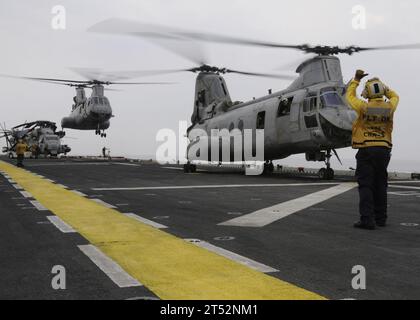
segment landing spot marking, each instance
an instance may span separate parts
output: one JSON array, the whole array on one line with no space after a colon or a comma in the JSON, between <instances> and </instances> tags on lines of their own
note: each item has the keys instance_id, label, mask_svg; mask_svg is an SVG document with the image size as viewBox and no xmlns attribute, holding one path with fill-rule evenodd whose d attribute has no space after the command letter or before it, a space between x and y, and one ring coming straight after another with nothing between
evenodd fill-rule
<instances>
[{"instance_id":1,"label":"landing spot marking","mask_svg":"<svg viewBox=\"0 0 420 320\"><path fill-rule=\"evenodd\" d=\"M249 267L255 270L265 273L277 272L280 271L271 267L258 262L230 251L217 246L211 244L207 242L196 239L184 239L187 241L193 243L193 244L210 251L220 255L224 257L239 263Z\"/></svg>"},{"instance_id":2,"label":"landing spot marking","mask_svg":"<svg viewBox=\"0 0 420 320\"><path fill-rule=\"evenodd\" d=\"M285 217L324 201L350 190L357 186L355 183L343 183L336 186L310 194L299 198L288 201L269 207L265 208L243 216L235 218L219 224L219 225L228 226L255 227L263 227Z\"/></svg>"},{"instance_id":3,"label":"landing spot marking","mask_svg":"<svg viewBox=\"0 0 420 320\"><path fill-rule=\"evenodd\" d=\"M141 222L149 225L155 228L160 229L164 229L169 227L166 226L148 219L142 217L133 213L125 213L124 215Z\"/></svg>"},{"instance_id":4,"label":"landing spot marking","mask_svg":"<svg viewBox=\"0 0 420 320\"><path fill-rule=\"evenodd\" d=\"M60 218L57 216L47 216L46 218L56 227L62 232L65 233L74 233L76 232L71 226L66 223Z\"/></svg>"},{"instance_id":5,"label":"landing spot marking","mask_svg":"<svg viewBox=\"0 0 420 320\"><path fill-rule=\"evenodd\" d=\"M96 264L115 284L122 288L131 287L142 286L142 284L132 277L127 273L114 261L104 254L96 247L92 245L79 245L78 248Z\"/></svg>"}]
</instances>

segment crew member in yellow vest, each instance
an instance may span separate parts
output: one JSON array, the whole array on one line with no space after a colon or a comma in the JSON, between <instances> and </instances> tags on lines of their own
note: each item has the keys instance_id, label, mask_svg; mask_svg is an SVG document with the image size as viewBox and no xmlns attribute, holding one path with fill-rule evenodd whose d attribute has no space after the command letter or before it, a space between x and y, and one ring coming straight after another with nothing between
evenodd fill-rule
<instances>
[{"instance_id":1,"label":"crew member in yellow vest","mask_svg":"<svg viewBox=\"0 0 420 320\"><path fill-rule=\"evenodd\" d=\"M28 147L28 145L21 139L19 139L15 149L16 150L17 158L17 166L19 167L23 167L23 163L25 152L27 151Z\"/></svg>"},{"instance_id":2,"label":"crew member in yellow vest","mask_svg":"<svg viewBox=\"0 0 420 320\"><path fill-rule=\"evenodd\" d=\"M359 187L359 194L360 200L359 205L360 219L353 227L372 230L375 229L375 225L382 227L386 226L387 216L387 198L388 176L387 169L391 156L393 123L393 119L400 97L377 78L370 79L366 83L362 95L365 100L359 99L356 95L356 90L362 78L367 76L363 70L357 70L354 78L347 89L346 98L349 104L357 112L357 118L353 124L352 137L352 145L354 149L359 149L356 156L357 162L356 174Z\"/></svg>"}]
</instances>

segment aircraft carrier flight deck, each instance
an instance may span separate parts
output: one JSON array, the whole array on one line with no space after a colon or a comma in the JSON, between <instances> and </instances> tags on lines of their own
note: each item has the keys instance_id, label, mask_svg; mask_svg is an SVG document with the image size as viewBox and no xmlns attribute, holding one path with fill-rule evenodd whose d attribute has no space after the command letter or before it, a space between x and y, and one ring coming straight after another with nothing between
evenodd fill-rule
<instances>
[{"instance_id":1,"label":"aircraft carrier flight deck","mask_svg":"<svg viewBox=\"0 0 420 320\"><path fill-rule=\"evenodd\" d=\"M314 176L295 176L275 174L262 176L248 176L234 171L221 173L198 169L196 173L185 174L180 166L118 160L54 159L25 160L25 169L16 168L13 161L5 158L0 159L0 198L2 205L0 217L0 269L1 273L0 296L6 299L335 299L420 299L420 244L418 237L420 226L420 180L407 179L391 180L389 186L389 226L372 231L356 230L352 226L358 215L358 201L357 184L349 177L339 177L333 181L323 181ZM54 267L66 269L66 290L54 290L51 284L54 276ZM366 273L366 288L357 290L352 282L361 265Z\"/></svg>"}]
</instances>

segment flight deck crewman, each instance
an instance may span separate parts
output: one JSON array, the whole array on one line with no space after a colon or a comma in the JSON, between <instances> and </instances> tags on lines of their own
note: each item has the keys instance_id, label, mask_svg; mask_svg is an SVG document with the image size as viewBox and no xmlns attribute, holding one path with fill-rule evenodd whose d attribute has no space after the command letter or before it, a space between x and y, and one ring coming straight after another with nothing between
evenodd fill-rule
<instances>
[{"instance_id":1,"label":"flight deck crewman","mask_svg":"<svg viewBox=\"0 0 420 320\"><path fill-rule=\"evenodd\" d=\"M349 104L357 113L357 118L353 124L352 137L352 147L358 150L356 157L357 161L356 175L359 187L359 194L360 200L359 205L360 221L353 225L357 228L374 230L376 225L382 227L386 226L387 216L387 184L388 177L387 168L391 157L392 141L393 119L399 100L399 96L385 85L377 78L370 79L366 83L362 95L367 101L357 98L356 94L356 90L362 78L368 75L362 70L357 70L354 78L347 89L346 98Z\"/></svg>"},{"instance_id":2,"label":"flight deck crewman","mask_svg":"<svg viewBox=\"0 0 420 320\"><path fill-rule=\"evenodd\" d=\"M23 167L23 165L24 155L28 148L28 145L21 139L19 139L15 150L16 150L17 158L17 166L19 167Z\"/></svg>"}]
</instances>

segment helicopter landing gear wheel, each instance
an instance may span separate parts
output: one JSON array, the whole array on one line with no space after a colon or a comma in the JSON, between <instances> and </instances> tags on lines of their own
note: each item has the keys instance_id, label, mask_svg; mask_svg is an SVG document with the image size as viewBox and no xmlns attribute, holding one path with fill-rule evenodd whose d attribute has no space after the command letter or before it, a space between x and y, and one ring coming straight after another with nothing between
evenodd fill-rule
<instances>
[{"instance_id":1,"label":"helicopter landing gear wheel","mask_svg":"<svg viewBox=\"0 0 420 320\"><path fill-rule=\"evenodd\" d=\"M335 174L333 169L331 168L322 168L318 171L318 175L320 179L325 180L333 180Z\"/></svg>"},{"instance_id":2,"label":"helicopter landing gear wheel","mask_svg":"<svg viewBox=\"0 0 420 320\"><path fill-rule=\"evenodd\" d=\"M264 164L264 169L263 173L266 174L270 174L274 172L274 166L272 162L273 161L266 161Z\"/></svg>"},{"instance_id":3,"label":"helicopter landing gear wheel","mask_svg":"<svg viewBox=\"0 0 420 320\"><path fill-rule=\"evenodd\" d=\"M333 180L335 175L334 171L331 167L330 160L332 155L331 154L331 150L327 150L326 158L325 160L326 168L322 168L318 171L318 175L320 179L325 180Z\"/></svg>"},{"instance_id":4,"label":"helicopter landing gear wheel","mask_svg":"<svg viewBox=\"0 0 420 320\"><path fill-rule=\"evenodd\" d=\"M195 173L196 171L196 165L192 164L189 162L185 164L184 165L184 173Z\"/></svg>"}]
</instances>

